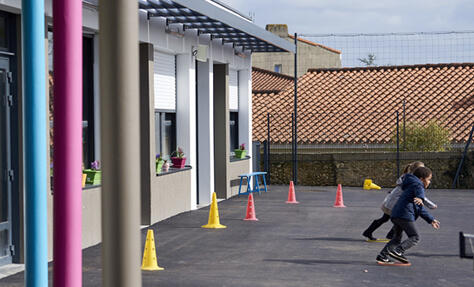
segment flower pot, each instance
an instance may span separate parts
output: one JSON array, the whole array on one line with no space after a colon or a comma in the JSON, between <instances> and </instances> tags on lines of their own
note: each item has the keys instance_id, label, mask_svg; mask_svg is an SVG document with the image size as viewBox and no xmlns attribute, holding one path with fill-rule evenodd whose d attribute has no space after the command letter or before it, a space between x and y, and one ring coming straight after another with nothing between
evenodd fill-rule
<instances>
[{"instance_id":1,"label":"flower pot","mask_svg":"<svg viewBox=\"0 0 474 287\"><path fill-rule=\"evenodd\" d=\"M235 149L234 151L236 159L237 158L241 158L239 159L245 158L246 154L246 150Z\"/></svg>"},{"instance_id":2,"label":"flower pot","mask_svg":"<svg viewBox=\"0 0 474 287\"><path fill-rule=\"evenodd\" d=\"M171 161L172 161L174 169L175 168L184 168L186 160L186 158L171 157Z\"/></svg>"},{"instance_id":3,"label":"flower pot","mask_svg":"<svg viewBox=\"0 0 474 287\"><path fill-rule=\"evenodd\" d=\"M164 172L168 172L170 166L171 165L167 162L163 164L163 170Z\"/></svg>"},{"instance_id":4,"label":"flower pot","mask_svg":"<svg viewBox=\"0 0 474 287\"><path fill-rule=\"evenodd\" d=\"M82 172L87 175L86 182L86 184L95 185L100 185L101 183L101 171L99 170L98 170L87 169Z\"/></svg>"},{"instance_id":5,"label":"flower pot","mask_svg":"<svg viewBox=\"0 0 474 287\"><path fill-rule=\"evenodd\" d=\"M164 164L164 160L156 160L156 172L157 174L161 173L163 164Z\"/></svg>"}]
</instances>

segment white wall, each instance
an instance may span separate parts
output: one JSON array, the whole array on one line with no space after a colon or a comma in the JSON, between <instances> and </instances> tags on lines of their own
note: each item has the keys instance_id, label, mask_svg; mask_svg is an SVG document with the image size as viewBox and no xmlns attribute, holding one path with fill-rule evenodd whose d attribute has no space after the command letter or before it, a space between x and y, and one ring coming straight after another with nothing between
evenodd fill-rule
<instances>
[{"instance_id":1,"label":"white wall","mask_svg":"<svg viewBox=\"0 0 474 287\"><path fill-rule=\"evenodd\" d=\"M239 132L239 144L245 143L247 151L247 155L252 156L252 93L251 89L252 85L251 78L251 69L239 70L239 90L239 112L238 116L239 120ZM249 171L252 171L252 160L249 160Z\"/></svg>"},{"instance_id":2,"label":"white wall","mask_svg":"<svg viewBox=\"0 0 474 287\"><path fill-rule=\"evenodd\" d=\"M213 95L212 91L213 83L212 67L214 63L228 63L233 69L251 71L251 58L248 52L244 57L235 55L235 51L231 44L222 45L220 40L210 41L209 35L203 35L197 36L196 30L179 31L181 35L165 32L166 21L161 18L152 18L148 21L145 12L140 11L140 18L139 37L140 41L152 43L156 50L177 55L177 145L183 148L187 157L187 164L192 166L191 187L191 209L196 208L197 175L197 168L199 168L199 190L200 204L209 204L214 189L213 154ZM191 52L199 44L208 45L208 62L200 65L198 75L200 84L198 88L200 100L196 103L195 68L195 60ZM200 135L199 151L196 148L196 136L197 132L196 119L196 104L199 110L199 117ZM241 141L248 143L251 136L247 130L239 133L246 134ZM171 30L178 31L179 25L172 25ZM248 120L244 120L243 129L248 126ZM199 155L199 166L196 166L197 160L197 151ZM251 89L248 82L245 91ZM246 103L241 108L248 107L250 103ZM244 112L244 116L249 115L248 111ZM244 100L252 99L247 96Z\"/></svg>"},{"instance_id":3,"label":"white wall","mask_svg":"<svg viewBox=\"0 0 474 287\"><path fill-rule=\"evenodd\" d=\"M214 117L213 102L213 61L210 60L206 62L198 62L197 72L198 76L198 100L197 104L198 110L198 151L199 157L198 164L199 187L198 185L199 199L199 205L203 206L211 204L211 197L214 190L214 136L213 121Z\"/></svg>"},{"instance_id":4,"label":"white wall","mask_svg":"<svg viewBox=\"0 0 474 287\"><path fill-rule=\"evenodd\" d=\"M93 100L94 108L94 149L95 159L101 161L100 144L100 125L100 103L99 68L99 39L98 34L95 34L93 40L93 53L94 61L93 66L94 92L94 102Z\"/></svg>"},{"instance_id":5,"label":"white wall","mask_svg":"<svg viewBox=\"0 0 474 287\"><path fill-rule=\"evenodd\" d=\"M191 204L190 209L196 209L196 192L197 188L196 173L197 154L196 145L196 104L195 67L194 60L190 53L186 54L181 54L177 56L177 101L176 116L177 146L182 148L186 155L186 164L192 166L191 175L191 188L190 192Z\"/></svg>"}]
</instances>

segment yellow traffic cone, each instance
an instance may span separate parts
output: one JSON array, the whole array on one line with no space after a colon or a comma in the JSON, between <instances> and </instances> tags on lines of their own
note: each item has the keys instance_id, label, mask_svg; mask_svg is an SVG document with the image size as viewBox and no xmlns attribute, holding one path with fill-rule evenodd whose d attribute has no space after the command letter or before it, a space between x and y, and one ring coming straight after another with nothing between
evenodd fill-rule
<instances>
[{"instance_id":1,"label":"yellow traffic cone","mask_svg":"<svg viewBox=\"0 0 474 287\"><path fill-rule=\"evenodd\" d=\"M152 229L149 229L147 232L145 247L141 269L144 270L151 271L160 270L164 270L164 268L158 266L157 261L155 246L154 238L154 234Z\"/></svg>"},{"instance_id":2,"label":"yellow traffic cone","mask_svg":"<svg viewBox=\"0 0 474 287\"><path fill-rule=\"evenodd\" d=\"M367 190L374 189L380 190L381 188L381 187L373 183L371 179L365 179L363 187L363 189Z\"/></svg>"},{"instance_id":3,"label":"yellow traffic cone","mask_svg":"<svg viewBox=\"0 0 474 287\"><path fill-rule=\"evenodd\" d=\"M370 187L372 183L372 180L370 179L365 179L363 186L363 189L368 190L372 189Z\"/></svg>"},{"instance_id":4,"label":"yellow traffic cone","mask_svg":"<svg viewBox=\"0 0 474 287\"><path fill-rule=\"evenodd\" d=\"M371 189L375 189L380 190L381 188L381 187L373 183L371 183L370 187Z\"/></svg>"},{"instance_id":5,"label":"yellow traffic cone","mask_svg":"<svg viewBox=\"0 0 474 287\"><path fill-rule=\"evenodd\" d=\"M211 228L215 229L222 228L226 228L226 226L220 224L218 209L217 202L216 193L214 192L212 196L212 202L211 204L209 216L208 223L207 225L203 225L202 228Z\"/></svg>"}]
</instances>

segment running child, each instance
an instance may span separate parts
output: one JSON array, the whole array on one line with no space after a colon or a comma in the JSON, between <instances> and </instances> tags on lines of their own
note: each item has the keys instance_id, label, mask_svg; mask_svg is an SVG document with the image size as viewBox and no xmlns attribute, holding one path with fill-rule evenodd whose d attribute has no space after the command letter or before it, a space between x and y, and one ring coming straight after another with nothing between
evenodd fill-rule
<instances>
[{"instance_id":1,"label":"running child","mask_svg":"<svg viewBox=\"0 0 474 287\"><path fill-rule=\"evenodd\" d=\"M373 237L373 232L386 222L390 220L390 217L392 209L397 202L399 198L403 191L401 187L405 174L413 172L417 167L424 166L424 162L417 161L409 164L404 168L403 173L396 181L396 186L385 198L383 202L381 208L384 214L378 219L374 220L366 230L361 234L369 240L375 241L377 239ZM431 209L437 208L437 205L425 197L423 204L427 207ZM387 235L386 238L391 239L393 238L393 227ZM421 205L421 200L415 198L416 203Z\"/></svg>"},{"instance_id":2,"label":"running child","mask_svg":"<svg viewBox=\"0 0 474 287\"><path fill-rule=\"evenodd\" d=\"M394 263L388 256L392 257L403 263L409 264L408 259L403 255L408 249L416 245L419 241L419 235L415 225L415 220L420 216L437 230L440 226L440 222L434 218L422 205L417 205L414 201L415 197L425 200L425 190L431 182L432 176L432 171L426 167L419 167L410 174L406 174L403 180L402 186L403 192L398 201L392 209L391 220L394 224L394 237L385 246L377 257L376 261L383 264L387 264ZM402 242L402 235L404 231L409 237Z\"/></svg>"}]
</instances>

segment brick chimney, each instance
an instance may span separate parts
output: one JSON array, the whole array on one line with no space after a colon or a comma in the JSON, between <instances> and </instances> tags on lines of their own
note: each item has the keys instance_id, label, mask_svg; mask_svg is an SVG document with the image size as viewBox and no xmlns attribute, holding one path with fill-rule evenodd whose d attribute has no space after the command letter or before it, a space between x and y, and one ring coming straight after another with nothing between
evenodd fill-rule
<instances>
[{"instance_id":1,"label":"brick chimney","mask_svg":"<svg viewBox=\"0 0 474 287\"><path fill-rule=\"evenodd\" d=\"M266 26L266 30L283 38L289 37L288 36L288 28L287 24L267 24Z\"/></svg>"}]
</instances>

